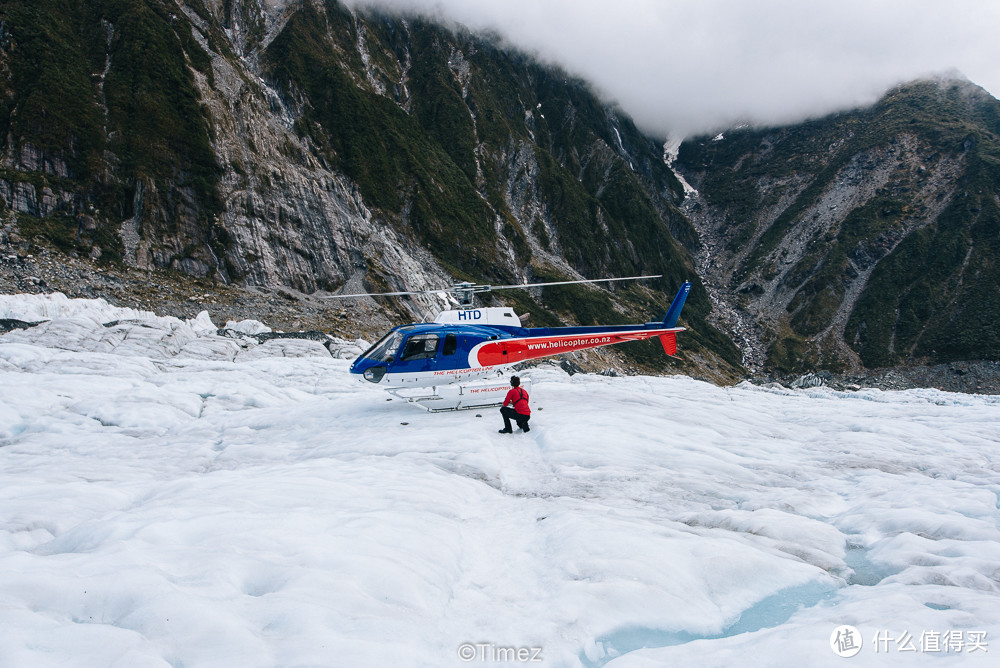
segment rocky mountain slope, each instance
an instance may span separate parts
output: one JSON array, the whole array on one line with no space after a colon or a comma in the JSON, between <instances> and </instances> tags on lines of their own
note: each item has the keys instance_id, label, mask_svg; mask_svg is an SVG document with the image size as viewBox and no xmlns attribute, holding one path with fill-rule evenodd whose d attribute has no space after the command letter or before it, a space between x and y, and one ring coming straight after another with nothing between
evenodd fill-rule
<instances>
[{"instance_id":1,"label":"rocky mountain slope","mask_svg":"<svg viewBox=\"0 0 1000 668\"><path fill-rule=\"evenodd\" d=\"M849 371L897 365L948 363L957 360L996 360L1000 354L1000 123L1000 102L966 80L946 79L912 83L891 91L873 108L852 111L790 127L759 129L743 128L687 141L680 147L677 166L700 194L689 200L686 210L704 240L698 268L717 296L729 305L729 327L741 332L750 367L795 372L814 369Z\"/></svg>"},{"instance_id":2,"label":"rocky mountain slope","mask_svg":"<svg viewBox=\"0 0 1000 668\"><path fill-rule=\"evenodd\" d=\"M698 236L678 208L684 192L663 158L663 146L640 133L625 114L597 99L584 83L501 47L491 39L421 21L352 11L332 0L94 0L11 0L0 10L0 208L8 238L43 241L66 253L143 271L170 269L232 285L290 288L301 293L427 289L460 280L507 283L581 277L665 274L648 285L602 290L566 286L504 296L538 323L633 321L661 311L683 279L695 279L690 253ZM689 359L668 368L652 346L625 348L635 363L729 378L740 372L739 353L727 338L705 320L711 305L699 281L685 310ZM443 305L430 297L372 303L392 320L423 317Z\"/></svg>"}]
</instances>

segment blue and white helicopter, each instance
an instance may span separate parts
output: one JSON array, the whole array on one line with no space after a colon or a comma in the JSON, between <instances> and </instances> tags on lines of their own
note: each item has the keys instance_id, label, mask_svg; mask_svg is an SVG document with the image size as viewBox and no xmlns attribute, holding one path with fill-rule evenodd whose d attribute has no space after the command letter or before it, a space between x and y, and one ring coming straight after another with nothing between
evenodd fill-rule
<instances>
[{"instance_id":1,"label":"blue and white helicopter","mask_svg":"<svg viewBox=\"0 0 1000 668\"><path fill-rule=\"evenodd\" d=\"M689 280L683 283L662 321L631 325L526 328L511 307L476 308L473 304L473 295L494 290L659 278L655 276L581 280L496 286L461 283L452 288L459 303L459 309L443 311L432 322L408 324L395 327L354 361L349 371L364 380L382 387L397 396L433 412L499 405L510 386L504 378L505 370L518 363L569 352L658 337L667 355L673 356L677 353L676 333L686 330L676 324L691 287ZM427 290L412 292L367 293L328 296L332 298L434 294L443 290Z\"/></svg>"}]
</instances>

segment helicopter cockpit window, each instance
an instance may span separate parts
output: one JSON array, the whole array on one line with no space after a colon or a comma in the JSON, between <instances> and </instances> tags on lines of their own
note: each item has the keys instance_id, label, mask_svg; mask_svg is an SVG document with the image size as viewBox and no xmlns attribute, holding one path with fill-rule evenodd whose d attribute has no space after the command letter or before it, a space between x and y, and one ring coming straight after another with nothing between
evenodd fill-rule
<instances>
[{"instance_id":1,"label":"helicopter cockpit window","mask_svg":"<svg viewBox=\"0 0 1000 668\"><path fill-rule=\"evenodd\" d=\"M438 347L439 337L437 334L418 334L410 337L406 343L405 348L401 357L401 361L413 360L431 358L435 356Z\"/></svg>"},{"instance_id":2,"label":"helicopter cockpit window","mask_svg":"<svg viewBox=\"0 0 1000 668\"><path fill-rule=\"evenodd\" d=\"M392 331L386 335L361 356L365 358L381 362L391 363L403 338L403 333L399 331Z\"/></svg>"},{"instance_id":3,"label":"helicopter cockpit window","mask_svg":"<svg viewBox=\"0 0 1000 668\"><path fill-rule=\"evenodd\" d=\"M454 354L457 349L457 336L453 333L448 333L445 338L442 353L445 357Z\"/></svg>"}]
</instances>

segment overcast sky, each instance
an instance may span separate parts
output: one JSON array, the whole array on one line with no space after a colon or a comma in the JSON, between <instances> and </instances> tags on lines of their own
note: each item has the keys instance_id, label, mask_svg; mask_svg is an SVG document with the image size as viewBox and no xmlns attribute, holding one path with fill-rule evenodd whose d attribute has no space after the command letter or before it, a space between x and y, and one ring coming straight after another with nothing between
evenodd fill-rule
<instances>
[{"instance_id":1,"label":"overcast sky","mask_svg":"<svg viewBox=\"0 0 1000 668\"><path fill-rule=\"evenodd\" d=\"M366 4L448 18L475 30L496 30L514 45L587 80L602 94L620 104L645 130L661 136L719 129L738 122L783 123L875 101L892 84L953 69L1000 97L1000 0L594 0L350 0L349 4Z\"/></svg>"}]
</instances>

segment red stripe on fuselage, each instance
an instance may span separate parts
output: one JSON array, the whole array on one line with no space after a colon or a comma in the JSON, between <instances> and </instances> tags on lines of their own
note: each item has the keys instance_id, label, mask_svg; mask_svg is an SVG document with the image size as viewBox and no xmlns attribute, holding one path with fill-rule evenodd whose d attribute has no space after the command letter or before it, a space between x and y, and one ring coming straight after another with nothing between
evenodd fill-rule
<instances>
[{"instance_id":1,"label":"red stripe on fuselage","mask_svg":"<svg viewBox=\"0 0 1000 668\"><path fill-rule=\"evenodd\" d=\"M536 359L558 354L630 341L642 340L683 330L683 328L668 329L580 334L509 339L486 342L477 347L474 362L482 366L491 366L515 363L532 359Z\"/></svg>"}]
</instances>

